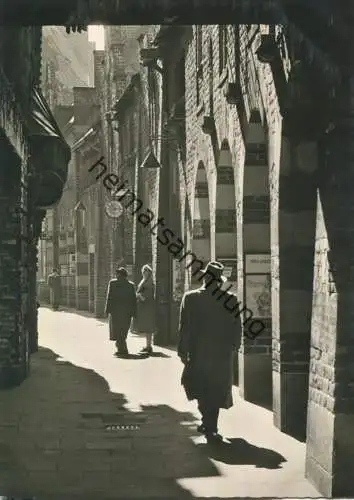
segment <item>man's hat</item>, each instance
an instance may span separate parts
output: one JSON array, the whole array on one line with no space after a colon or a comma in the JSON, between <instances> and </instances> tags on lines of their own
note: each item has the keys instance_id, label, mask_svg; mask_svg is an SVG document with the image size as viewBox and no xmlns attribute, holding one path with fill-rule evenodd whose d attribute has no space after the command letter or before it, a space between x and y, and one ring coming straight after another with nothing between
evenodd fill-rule
<instances>
[{"instance_id":1,"label":"man's hat","mask_svg":"<svg viewBox=\"0 0 354 500\"><path fill-rule=\"evenodd\" d=\"M118 267L116 270L116 274L121 275L119 276L127 277L128 275L128 270L127 272L126 268L122 267Z\"/></svg>"},{"instance_id":2,"label":"man's hat","mask_svg":"<svg viewBox=\"0 0 354 500\"><path fill-rule=\"evenodd\" d=\"M227 277L223 276L224 266L220 262L214 261L210 261L204 269L200 270L201 276L208 275L212 277L213 277L217 280L223 282L227 282Z\"/></svg>"}]
</instances>

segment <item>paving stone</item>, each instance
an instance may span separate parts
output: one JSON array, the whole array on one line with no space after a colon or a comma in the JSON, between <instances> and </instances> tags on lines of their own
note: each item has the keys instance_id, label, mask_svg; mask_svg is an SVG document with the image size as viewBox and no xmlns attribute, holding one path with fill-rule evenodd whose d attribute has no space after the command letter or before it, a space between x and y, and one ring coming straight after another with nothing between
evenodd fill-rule
<instances>
[{"instance_id":1,"label":"paving stone","mask_svg":"<svg viewBox=\"0 0 354 500\"><path fill-rule=\"evenodd\" d=\"M196 431L198 415L194 404L187 401L179 385L181 367L175 353L161 348L170 358L152 359L148 363L135 360L121 363L112 356L112 345L97 332L96 321L63 312L59 315L42 307L40 313L40 351L32 357L31 377L17 389L4 393L6 405L1 397L0 412L0 429L13 429L0 433L0 490L34 495L40 500L92 500L127 498L190 498L212 496L226 497L249 496L266 496L275 497L287 491L288 496L298 493L309 496L316 496L316 492L304 478L304 446L273 428L271 413L239 400L235 389L237 404L230 410L221 414L220 425L227 435L241 440L234 448L239 456L225 453L223 458L213 454ZM259 468L267 453L283 456L286 461L280 469L269 469L266 464ZM53 324L68 320L69 315L72 328L63 327L59 336ZM136 351L141 350L143 339L129 339L130 349ZM138 430L114 430L114 426L131 425L140 425ZM56 362L53 352L67 360L71 365ZM129 411L126 407L137 407L141 404L145 407L136 412ZM161 379L165 382L154 385L149 381ZM6 467L6 474L1 473L1 463ZM92 353L88 371L88 353ZM112 430L105 429L109 425L113 426Z\"/></svg>"}]
</instances>

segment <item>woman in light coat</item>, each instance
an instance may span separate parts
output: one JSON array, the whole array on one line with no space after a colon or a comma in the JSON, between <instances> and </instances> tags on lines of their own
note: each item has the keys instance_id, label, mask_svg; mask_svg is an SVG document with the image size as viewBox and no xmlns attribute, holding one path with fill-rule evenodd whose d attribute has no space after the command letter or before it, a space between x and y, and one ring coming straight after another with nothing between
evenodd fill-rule
<instances>
[{"instance_id":1,"label":"woman in light coat","mask_svg":"<svg viewBox=\"0 0 354 500\"><path fill-rule=\"evenodd\" d=\"M137 288L137 314L134 328L137 333L145 335L146 341L146 346L142 349L142 353L148 354L152 354L153 350L152 346L153 340L153 336L156 330L156 321L155 312L156 314L155 306L155 285L153 281L152 268L148 265L144 265L141 271L143 277Z\"/></svg>"}]
</instances>

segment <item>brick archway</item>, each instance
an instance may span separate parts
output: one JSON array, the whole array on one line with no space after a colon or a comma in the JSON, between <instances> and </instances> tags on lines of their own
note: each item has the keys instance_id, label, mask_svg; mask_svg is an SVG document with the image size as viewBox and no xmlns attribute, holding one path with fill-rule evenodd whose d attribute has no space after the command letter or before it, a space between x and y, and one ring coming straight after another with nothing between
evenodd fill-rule
<instances>
[{"instance_id":1,"label":"brick archway","mask_svg":"<svg viewBox=\"0 0 354 500\"><path fill-rule=\"evenodd\" d=\"M217 260L230 259L235 259L237 255L236 220L235 184L234 172L232 158L228 141L224 139L221 145L217 168L216 204L215 207L216 211L215 224L215 254Z\"/></svg>"},{"instance_id":2,"label":"brick archway","mask_svg":"<svg viewBox=\"0 0 354 500\"><path fill-rule=\"evenodd\" d=\"M311 320L313 304L314 263L316 232L316 217L318 217L318 228L319 251L316 257L316 266L318 255L326 255L326 238L322 232L321 207L316 212L318 177L318 145L316 141L302 140L286 135L284 129L280 141L280 161L272 171L272 184L276 186L278 191L278 205L272 206L274 224L272 230L272 249L276 249L272 256L272 261L275 285L272 291L272 300L274 304L273 352L274 422L277 427L298 439L305 440L307 431L314 424L307 422L307 409L309 398L309 386L311 335ZM310 400L310 408L317 412L320 406Z\"/></svg>"},{"instance_id":3,"label":"brick archway","mask_svg":"<svg viewBox=\"0 0 354 500\"><path fill-rule=\"evenodd\" d=\"M256 341L249 340L244 336L239 355L239 368L240 392L246 400L262 405L268 408L272 407L272 359L271 348L272 344L271 333L271 302L270 249L270 202L269 179L268 150L268 135L266 126L262 122L260 110L254 109L251 114L245 139L245 158L243 175L242 220L241 236L239 240L241 244L238 250L239 270L242 269L238 295L243 296L243 303L248 310L244 318L244 331L252 322L247 321L250 317L261 320L265 327L260 336Z\"/></svg>"}]
</instances>

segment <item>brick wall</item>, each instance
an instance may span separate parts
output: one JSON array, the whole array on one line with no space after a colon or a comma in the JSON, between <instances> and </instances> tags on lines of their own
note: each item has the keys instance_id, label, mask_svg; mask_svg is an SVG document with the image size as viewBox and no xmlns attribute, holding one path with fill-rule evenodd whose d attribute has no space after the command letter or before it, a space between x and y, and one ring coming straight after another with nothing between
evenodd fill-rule
<instances>
[{"instance_id":1,"label":"brick wall","mask_svg":"<svg viewBox=\"0 0 354 500\"><path fill-rule=\"evenodd\" d=\"M56 103L70 105L73 103L73 87L88 85L89 77L92 72L90 65L92 61L90 56L91 46L86 32L80 34L76 33L67 34L65 28L61 26L44 26L43 31L42 70L43 79L42 83L47 96L49 91L53 96ZM49 87L53 87L53 94Z\"/></svg>"},{"instance_id":2,"label":"brick wall","mask_svg":"<svg viewBox=\"0 0 354 500\"><path fill-rule=\"evenodd\" d=\"M351 203L352 205L351 176L352 146L352 128L347 126L339 127L324 137L324 141L319 144L319 161L315 255L312 307L311 341L309 345L309 390L307 420L306 474L325 496L339 497L352 495L353 489L353 479L347 471L353 468L353 440L349 431L352 427L354 419L352 354L353 350L352 319L353 288L352 281L352 259L353 249ZM342 167L338 169L338 157Z\"/></svg>"},{"instance_id":3,"label":"brick wall","mask_svg":"<svg viewBox=\"0 0 354 500\"><path fill-rule=\"evenodd\" d=\"M161 138L162 104L162 75L154 71L147 68L141 68L140 74L141 88L140 107L141 105L141 151L140 153L142 161L151 146L153 153L160 162L161 160L161 147L162 143ZM141 177L141 185L144 186L144 206L152 211L157 221L159 214L158 206L159 198L159 192L158 188L159 184L160 173L160 169L145 169L139 172ZM151 258L150 264L152 265L154 276L156 279L157 263L157 241L150 231L146 234L148 254ZM149 30L143 36L140 43L140 48L146 48L156 32L157 27L149 26ZM150 110L153 109L154 113L147 113L143 110ZM152 140L149 140L150 136Z\"/></svg>"},{"instance_id":4,"label":"brick wall","mask_svg":"<svg viewBox=\"0 0 354 500\"><path fill-rule=\"evenodd\" d=\"M149 98L147 69L140 66L140 59L139 48L147 44L147 39L150 35L150 27L138 27L107 27L107 42L108 50L106 61L107 80L109 83L106 87L106 108L120 98L129 84L132 76L139 72L140 80L139 89L119 118L119 132L111 135L107 127L107 146L112 150L110 169L124 179L128 181L127 185L144 204L144 210L149 208L157 215L156 185L158 172L149 170L143 171L139 167L148 151L151 144L150 137L151 133L149 121ZM140 280L140 266L148 261L153 264L153 254L152 247L156 244L149 230L144 231L143 227L136 217L129 215L132 209L128 208L123 218L119 221L115 231L118 236L117 240L121 239L120 232L124 230L124 248L116 248L115 257L121 256L126 264L133 266L133 273L131 277L136 280ZM159 148L160 141L155 139L153 147L156 155ZM159 100L158 83L156 100ZM138 35L142 36L138 42Z\"/></svg>"},{"instance_id":5,"label":"brick wall","mask_svg":"<svg viewBox=\"0 0 354 500\"><path fill-rule=\"evenodd\" d=\"M270 241L270 195L268 179L268 168L274 155L272 138L278 127L278 106L274 84L269 69L259 63L255 54L256 42L250 45L253 35L253 29L243 25L222 27L210 25L198 28L193 25L193 33L186 52L186 116L187 158L185 179L181 176L181 193L185 193L185 207L189 209L193 223L201 217L196 188L198 165L205 168L208 189L209 215L204 217L210 226L209 240L203 245L204 253L208 254L205 244L209 246L210 258L221 257L226 251L229 258L237 259L237 286L239 301L247 305L246 285L250 287L250 277L245 282L244 253L271 254ZM239 355L240 390L246 399L270 406L272 402L271 313L268 318L261 318L266 327L260 338L253 342L244 341ZM220 206L220 187L217 182L225 153L220 153L222 144L227 149L230 174L227 188L234 200L230 199L227 208L232 218L236 217L236 228L228 244L225 235L221 237L217 210ZM238 104L229 104L224 96L229 83L238 84L240 88ZM253 165L250 158L255 156L255 147L264 149L265 153L263 167ZM203 250L195 244L199 241L187 236L196 251ZM196 227L190 231L196 235ZM270 283L270 268L267 276Z\"/></svg>"},{"instance_id":6,"label":"brick wall","mask_svg":"<svg viewBox=\"0 0 354 500\"><path fill-rule=\"evenodd\" d=\"M29 252L32 239L30 232L30 219L33 215L28 196L28 175L30 167L28 163L28 144L24 133L22 112L29 112L31 85L38 83L40 74L40 45L41 33L39 28L0 28L0 66L1 73L0 94L1 108L7 112L2 115L0 126L3 136L0 143L1 207L2 231L0 251L1 295L0 299L1 315L3 319L0 332L0 386L6 386L23 381L29 370L30 334L37 327L31 323L31 317L36 301L34 290L29 288L35 267L30 271L28 265L30 258ZM10 58L9 54L18 61L15 66Z\"/></svg>"},{"instance_id":7,"label":"brick wall","mask_svg":"<svg viewBox=\"0 0 354 500\"><path fill-rule=\"evenodd\" d=\"M2 161L1 170L1 202L2 206L1 215L2 236L1 241L1 293L0 302L2 321L0 333L1 350L0 359L0 382L6 385L11 377L23 377L25 365L24 358L26 351L24 344L26 340L26 334L24 316L27 310L25 303L27 296L25 267L26 251L20 237L23 224L23 217L20 212L21 202L21 189L20 185L21 175L21 160L11 152L10 146L5 143L5 139L1 140L1 150ZM7 168L11 164L11 171Z\"/></svg>"}]
</instances>

